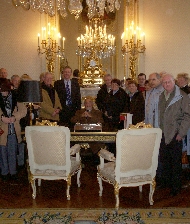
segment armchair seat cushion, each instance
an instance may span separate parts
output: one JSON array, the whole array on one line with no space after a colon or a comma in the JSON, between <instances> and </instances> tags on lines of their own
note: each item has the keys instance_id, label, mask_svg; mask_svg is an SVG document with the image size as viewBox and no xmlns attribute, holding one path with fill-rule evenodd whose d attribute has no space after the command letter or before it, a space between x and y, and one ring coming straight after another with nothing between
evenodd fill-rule
<instances>
[{"instance_id":1,"label":"armchair seat cushion","mask_svg":"<svg viewBox=\"0 0 190 224\"><path fill-rule=\"evenodd\" d=\"M36 169L35 168L34 173L31 173L35 176L57 176L62 177L66 176L66 171L64 170L65 171L59 170L54 170L50 169L42 170Z\"/></svg>"},{"instance_id":2,"label":"armchair seat cushion","mask_svg":"<svg viewBox=\"0 0 190 224\"><path fill-rule=\"evenodd\" d=\"M99 170L99 174L104 177L108 178L110 181L115 182L115 162L109 162L104 164L104 168Z\"/></svg>"},{"instance_id":3,"label":"armchair seat cushion","mask_svg":"<svg viewBox=\"0 0 190 224\"><path fill-rule=\"evenodd\" d=\"M33 175L48 176L57 176L62 177L66 176L66 171L64 170L55 170L49 169L43 170L35 169ZM72 173L80 167L80 161L76 161L76 158L75 157L71 157L71 173Z\"/></svg>"},{"instance_id":4,"label":"armchair seat cushion","mask_svg":"<svg viewBox=\"0 0 190 224\"><path fill-rule=\"evenodd\" d=\"M104 164L104 168L100 170L99 174L104 177L108 179L114 183L115 181L115 162L109 162ZM121 177L120 180L120 184L127 184L143 182L152 181L152 179L151 175L147 174L148 175L138 175L127 177Z\"/></svg>"},{"instance_id":5,"label":"armchair seat cushion","mask_svg":"<svg viewBox=\"0 0 190 224\"><path fill-rule=\"evenodd\" d=\"M148 181L152 181L152 179L151 175L147 174L148 175L138 175L127 177L123 177L119 180L121 181L120 184L127 184L136 183Z\"/></svg>"},{"instance_id":6,"label":"armchair seat cushion","mask_svg":"<svg viewBox=\"0 0 190 224\"><path fill-rule=\"evenodd\" d=\"M71 173L72 173L77 170L80 166L81 165L81 161L76 161L76 158L71 156L70 159L71 157Z\"/></svg>"}]
</instances>

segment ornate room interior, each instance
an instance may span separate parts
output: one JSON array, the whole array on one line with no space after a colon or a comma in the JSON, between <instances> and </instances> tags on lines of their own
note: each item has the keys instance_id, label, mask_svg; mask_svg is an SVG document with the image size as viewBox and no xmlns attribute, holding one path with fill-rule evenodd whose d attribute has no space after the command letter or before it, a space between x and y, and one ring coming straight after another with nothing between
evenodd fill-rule
<instances>
[{"instance_id":1,"label":"ornate room interior","mask_svg":"<svg viewBox=\"0 0 190 224\"><path fill-rule=\"evenodd\" d=\"M29 1L13 0L0 0L0 10L1 32L0 39L1 67L7 69L9 79L14 74L22 75L27 74L34 80L38 80L41 73L48 71L52 72L55 80L59 80L63 67L68 65L73 69L79 69L81 82L81 96L83 101L87 94L95 98L101 84L103 75L108 73L122 81L129 77L135 80L139 73L145 73L147 76L153 72L160 72L167 71L176 77L179 72L190 72L190 65L189 61L190 55L190 16L189 12L190 0L112 0L115 4L111 6L103 5L103 14L99 15L101 7L93 15L93 10L89 11L85 0L57 0L52 15L51 6L48 13L43 12L44 9L29 5ZM114 188L107 183L104 183L104 195L99 198L96 164L87 161L84 165L81 175L81 187L78 189L76 176L72 176L72 186L70 190L71 200L67 200L65 193L66 183L59 180L53 182L44 180L41 187L37 187L37 196L35 201L32 197L32 189L28 181L27 169L19 170L19 181L4 182L0 180L0 209L27 209L60 208L68 210L77 209L113 209L115 204ZM148 200L149 186L144 186L142 193L136 188L120 189L120 208L125 209L155 209L176 208L185 209L190 207L190 187L188 178L189 170L183 169L183 187L180 193L175 197L171 197L168 190L156 188L154 195L154 204L150 205ZM184 212L180 209L180 215Z\"/></svg>"}]
</instances>

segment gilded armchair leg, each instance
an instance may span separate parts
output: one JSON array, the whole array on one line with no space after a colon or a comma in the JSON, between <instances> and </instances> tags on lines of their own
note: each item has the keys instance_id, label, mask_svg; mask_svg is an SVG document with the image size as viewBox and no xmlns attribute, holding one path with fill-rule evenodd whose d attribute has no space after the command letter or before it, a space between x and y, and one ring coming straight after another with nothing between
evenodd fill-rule
<instances>
[{"instance_id":1,"label":"gilded armchair leg","mask_svg":"<svg viewBox=\"0 0 190 224\"><path fill-rule=\"evenodd\" d=\"M155 177L152 181L152 184L150 184L150 188L149 197L149 201L150 205L153 205L154 201L153 200L153 195L155 190L156 184Z\"/></svg>"},{"instance_id":2,"label":"gilded armchair leg","mask_svg":"<svg viewBox=\"0 0 190 224\"><path fill-rule=\"evenodd\" d=\"M32 198L35 199L36 197L36 190L35 179L30 171L29 166L28 164L27 168L28 167L27 171L28 169L28 178L29 182L31 185L33 193L32 194Z\"/></svg>"},{"instance_id":3,"label":"gilded armchair leg","mask_svg":"<svg viewBox=\"0 0 190 224\"><path fill-rule=\"evenodd\" d=\"M67 200L70 200L70 192L71 180L71 176L69 175L67 179L67 189L66 193L67 197Z\"/></svg>"},{"instance_id":4,"label":"gilded armchair leg","mask_svg":"<svg viewBox=\"0 0 190 224\"><path fill-rule=\"evenodd\" d=\"M115 206L118 211L119 207L119 186L117 182L116 183L114 186L114 190L116 201L116 206Z\"/></svg>"},{"instance_id":5,"label":"gilded armchair leg","mask_svg":"<svg viewBox=\"0 0 190 224\"><path fill-rule=\"evenodd\" d=\"M31 178L30 183L31 181L32 191L33 189L32 198L35 199L36 197L36 190L35 179L33 178Z\"/></svg>"},{"instance_id":6,"label":"gilded armchair leg","mask_svg":"<svg viewBox=\"0 0 190 224\"><path fill-rule=\"evenodd\" d=\"M81 170L82 169L80 169L77 174L77 184L79 188L81 184L80 180Z\"/></svg>"}]
</instances>

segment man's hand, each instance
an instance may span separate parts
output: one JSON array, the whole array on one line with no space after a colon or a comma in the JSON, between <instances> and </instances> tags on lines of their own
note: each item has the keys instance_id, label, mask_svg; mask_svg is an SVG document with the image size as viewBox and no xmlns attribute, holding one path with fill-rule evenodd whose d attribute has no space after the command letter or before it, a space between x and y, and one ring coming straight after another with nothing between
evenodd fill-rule
<instances>
[{"instance_id":1,"label":"man's hand","mask_svg":"<svg viewBox=\"0 0 190 224\"><path fill-rule=\"evenodd\" d=\"M60 109L58 108L57 110L56 108L52 115L53 117L60 113Z\"/></svg>"},{"instance_id":2,"label":"man's hand","mask_svg":"<svg viewBox=\"0 0 190 224\"><path fill-rule=\"evenodd\" d=\"M16 119L15 118L14 116L13 116L9 118L10 117L4 117L4 115L1 119L3 120L1 121L7 124L10 123L14 123Z\"/></svg>"},{"instance_id":3,"label":"man's hand","mask_svg":"<svg viewBox=\"0 0 190 224\"><path fill-rule=\"evenodd\" d=\"M108 114L106 110L104 114L106 115L104 116L106 116L110 119L112 119L112 116L108 116Z\"/></svg>"},{"instance_id":4,"label":"man's hand","mask_svg":"<svg viewBox=\"0 0 190 224\"><path fill-rule=\"evenodd\" d=\"M82 117L92 117L90 113L87 111L85 111L82 115Z\"/></svg>"}]
</instances>

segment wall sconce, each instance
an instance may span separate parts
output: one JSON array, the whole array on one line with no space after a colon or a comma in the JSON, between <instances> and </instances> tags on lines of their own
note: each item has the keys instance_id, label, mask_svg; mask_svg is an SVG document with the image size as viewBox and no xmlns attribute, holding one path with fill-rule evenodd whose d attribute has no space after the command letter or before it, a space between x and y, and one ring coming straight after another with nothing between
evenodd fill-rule
<instances>
[{"instance_id":1,"label":"wall sconce","mask_svg":"<svg viewBox=\"0 0 190 224\"><path fill-rule=\"evenodd\" d=\"M38 48L37 50L39 55L41 54L45 54L46 56L47 63L48 69L49 72L53 72L54 68L54 64L55 62L56 56L58 57L65 58L64 49L65 38L63 36L62 39L60 33L57 33L55 27L51 27L50 23L48 23L48 27L42 27L42 34L41 36L38 32ZM41 44L40 42L41 40Z\"/></svg>"},{"instance_id":2,"label":"wall sconce","mask_svg":"<svg viewBox=\"0 0 190 224\"><path fill-rule=\"evenodd\" d=\"M121 37L122 41L122 49L121 49L123 57L129 53L129 62L130 78L133 78L131 79L136 80L136 74L137 60L140 53L144 53L146 49L145 46L145 33L140 30L142 29L138 27L134 28L134 23L133 21L128 29L127 27L125 33L124 31Z\"/></svg>"}]
</instances>

